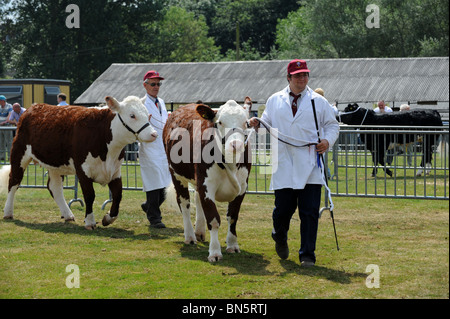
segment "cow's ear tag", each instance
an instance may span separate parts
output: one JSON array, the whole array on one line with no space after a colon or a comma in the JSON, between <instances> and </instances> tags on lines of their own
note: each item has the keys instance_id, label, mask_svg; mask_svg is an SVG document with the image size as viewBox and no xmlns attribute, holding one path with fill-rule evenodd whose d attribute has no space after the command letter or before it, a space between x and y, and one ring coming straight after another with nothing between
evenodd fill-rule
<instances>
[{"instance_id":1,"label":"cow's ear tag","mask_svg":"<svg viewBox=\"0 0 450 319\"><path fill-rule=\"evenodd\" d=\"M213 120L216 114L214 110L212 110L209 106L201 104L199 104L198 106L197 104L196 110L201 117L207 120Z\"/></svg>"}]
</instances>

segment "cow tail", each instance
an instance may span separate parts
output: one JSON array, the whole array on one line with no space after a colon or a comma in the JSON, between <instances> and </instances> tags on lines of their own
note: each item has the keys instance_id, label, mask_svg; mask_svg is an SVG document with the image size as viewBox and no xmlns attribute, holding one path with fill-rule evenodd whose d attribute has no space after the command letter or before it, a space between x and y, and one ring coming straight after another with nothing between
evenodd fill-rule
<instances>
[{"instance_id":1,"label":"cow tail","mask_svg":"<svg viewBox=\"0 0 450 319\"><path fill-rule=\"evenodd\" d=\"M11 165L4 165L0 170L0 193L7 193L8 187L9 177L11 169Z\"/></svg>"},{"instance_id":2,"label":"cow tail","mask_svg":"<svg viewBox=\"0 0 450 319\"><path fill-rule=\"evenodd\" d=\"M165 188L166 202L165 200L168 210L173 211L179 211L179 208L177 202L177 197L175 189L174 184L171 182L169 186Z\"/></svg>"}]
</instances>

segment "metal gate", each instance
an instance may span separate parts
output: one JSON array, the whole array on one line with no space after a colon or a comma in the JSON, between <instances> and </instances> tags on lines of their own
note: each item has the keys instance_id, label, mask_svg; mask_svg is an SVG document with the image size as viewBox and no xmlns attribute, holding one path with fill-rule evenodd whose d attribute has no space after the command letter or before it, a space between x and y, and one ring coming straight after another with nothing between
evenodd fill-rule
<instances>
[{"instance_id":1,"label":"metal gate","mask_svg":"<svg viewBox=\"0 0 450 319\"><path fill-rule=\"evenodd\" d=\"M333 196L379 197L386 198L440 199L449 200L449 152L448 148L449 132L448 126L442 127L377 127L341 125L340 136L330 152L325 156L329 179L329 187ZM263 129L257 134L253 134L251 142L252 148L252 169L249 176L248 193L253 194L274 194L269 188L272 170L272 156L276 150L276 140L268 135ZM384 136L396 136L393 141L400 141L400 136L413 135L412 143L405 145L401 144L393 145L386 153L384 166L379 166L377 174L371 175L374 168L371 152L363 141L375 134L380 134ZM125 160L122 166L122 180L124 190L135 190L142 191L142 185L137 144L127 145ZM45 188L47 184L46 170L31 164L25 174L21 187L30 187ZM428 136L439 135L439 141L433 149L431 166L419 176L422 155L427 146ZM78 180L73 175L66 178L65 189L73 189L74 195L69 203L76 201L83 203L78 197ZM4 156L0 161L0 165L9 165L9 149L6 148L9 142L5 141L3 152ZM11 139L16 127L1 127L0 132L6 131L10 132ZM392 177L387 173L388 169L392 172ZM103 206L110 201L106 200Z\"/></svg>"}]
</instances>

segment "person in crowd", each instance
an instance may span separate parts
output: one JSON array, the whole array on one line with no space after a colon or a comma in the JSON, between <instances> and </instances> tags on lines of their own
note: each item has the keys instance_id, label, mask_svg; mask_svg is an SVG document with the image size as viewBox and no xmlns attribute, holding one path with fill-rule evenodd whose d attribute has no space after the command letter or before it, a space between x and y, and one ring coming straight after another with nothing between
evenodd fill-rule
<instances>
[{"instance_id":1,"label":"person in crowd","mask_svg":"<svg viewBox=\"0 0 450 319\"><path fill-rule=\"evenodd\" d=\"M9 118L8 118L7 122L13 125L17 125L21 116L26 110L25 108L21 107L22 106L18 103L14 103L12 107L13 109L13 110L10 114Z\"/></svg>"},{"instance_id":2,"label":"person in crowd","mask_svg":"<svg viewBox=\"0 0 450 319\"><path fill-rule=\"evenodd\" d=\"M0 160L5 160L7 157L6 153L9 153L12 145L13 134L13 130L0 130ZM13 110L11 104L7 103L7 99L4 95L0 95L0 126L9 126L11 125L8 120Z\"/></svg>"},{"instance_id":3,"label":"person in crowd","mask_svg":"<svg viewBox=\"0 0 450 319\"><path fill-rule=\"evenodd\" d=\"M375 113L389 113L393 112L393 111L390 107L386 105L384 100L380 100L377 105L378 105L374 110Z\"/></svg>"},{"instance_id":4,"label":"person in crowd","mask_svg":"<svg viewBox=\"0 0 450 319\"><path fill-rule=\"evenodd\" d=\"M338 116L339 114L339 112L336 106L337 105L331 104L330 105L330 106L333 110L335 114L335 116ZM316 88L314 91L322 96L324 96L324 90L321 88Z\"/></svg>"},{"instance_id":5,"label":"person in crowd","mask_svg":"<svg viewBox=\"0 0 450 319\"><path fill-rule=\"evenodd\" d=\"M63 93L59 93L57 96L58 106L65 106L69 105L66 101L67 97L66 94Z\"/></svg>"}]
</instances>

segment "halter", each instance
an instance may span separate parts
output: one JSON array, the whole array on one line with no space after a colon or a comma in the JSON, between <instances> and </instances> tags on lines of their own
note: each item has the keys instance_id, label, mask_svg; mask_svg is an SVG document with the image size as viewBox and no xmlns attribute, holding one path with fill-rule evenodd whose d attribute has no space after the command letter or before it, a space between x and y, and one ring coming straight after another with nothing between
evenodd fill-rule
<instances>
[{"instance_id":1,"label":"halter","mask_svg":"<svg viewBox=\"0 0 450 319\"><path fill-rule=\"evenodd\" d=\"M341 115L346 115L355 113L362 107L358 106L358 108L356 110L348 112L339 112L338 117L339 115L339 122L343 122L341 120ZM367 108L362 121L359 125L363 125L363 124L368 113L369 109L368 110Z\"/></svg>"},{"instance_id":2,"label":"halter","mask_svg":"<svg viewBox=\"0 0 450 319\"><path fill-rule=\"evenodd\" d=\"M221 138L221 141L221 142L223 146L226 142L226 139L231 135L235 133L236 131L244 136L245 140L244 142L244 146L247 146L249 138L252 132L252 130L244 130L240 128L234 127L236 128L230 128L227 133L223 136L221 137L220 135L220 131L218 130L217 123L214 123L214 128L217 129L217 131L219 134L219 138ZM247 125L248 127L248 123L247 121Z\"/></svg>"},{"instance_id":3,"label":"halter","mask_svg":"<svg viewBox=\"0 0 450 319\"><path fill-rule=\"evenodd\" d=\"M245 138L244 144L244 148L247 147L248 142L251 134L253 130L245 130L245 131L240 128L230 128L228 132L224 136L220 137L220 131L218 130L217 123L214 123L213 128L214 126L216 133L217 131L218 136L221 140L222 147L221 151L222 155L222 161L221 163L217 162L216 163L221 169L225 169L224 163L227 161L225 161L224 150L224 146L226 142L226 139L231 135L235 133L235 131L242 134ZM248 126L248 121L247 123L247 128ZM249 133L247 132L250 131Z\"/></svg>"},{"instance_id":4,"label":"halter","mask_svg":"<svg viewBox=\"0 0 450 319\"><path fill-rule=\"evenodd\" d=\"M274 135L273 130L273 128L267 123L260 118L256 118L269 132L270 134L281 142L294 147L307 147L319 144L316 142L306 142L302 140L296 139L296 138L285 135L278 131L276 135ZM287 140L291 140L293 142L288 142Z\"/></svg>"},{"instance_id":5,"label":"halter","mask_svg":"<svg viewBox=\"0 0 450 319\"><path fill-rule=\"evenodd\" d=\"M150 126L150 123L148 122L146 123L136 132L124 122L119 113L117 113L119 119L126 129L132 133L138 138L139 133L143 131L143 130L149 126Z\"/></svg>"}]
</instances>

